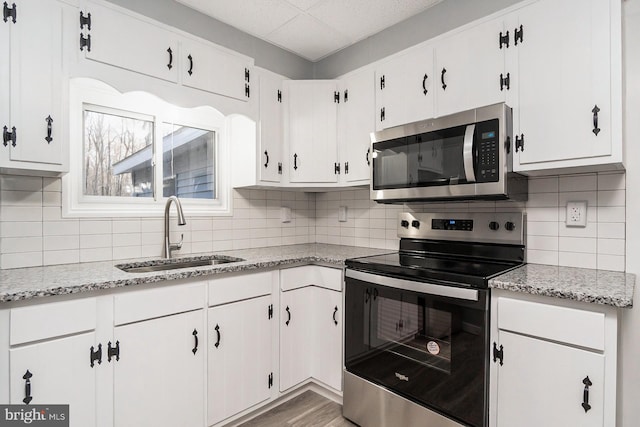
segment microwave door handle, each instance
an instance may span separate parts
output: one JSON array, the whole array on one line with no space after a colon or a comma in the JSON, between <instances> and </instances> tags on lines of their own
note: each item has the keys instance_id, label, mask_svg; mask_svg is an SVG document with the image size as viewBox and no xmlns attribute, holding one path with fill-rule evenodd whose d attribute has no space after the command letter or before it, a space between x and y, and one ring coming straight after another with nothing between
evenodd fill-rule
<instances>
[{"instance_id":1,"label":"microwave door handle","mask_svg":"<svg viewBox=\"0 0 640 427\"><path fill-rule=\"evenodd\" d=\"M475 123L467 126L465 131L463 149L464 169L466 181L472 183L476 181L475 174L474 166L473 145L475 129Z\"/></svg>"}]
</instances>

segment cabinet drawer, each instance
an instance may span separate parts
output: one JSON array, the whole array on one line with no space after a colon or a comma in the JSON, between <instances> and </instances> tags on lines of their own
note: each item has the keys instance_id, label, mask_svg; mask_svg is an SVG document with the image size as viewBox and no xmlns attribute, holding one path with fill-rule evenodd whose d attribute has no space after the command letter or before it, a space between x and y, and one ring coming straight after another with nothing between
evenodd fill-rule
<instances>
[{"instance_id":1,"label":"cabinet drawer","mask_svg":"<svg viewBox=\"0 0 640 427\"><path fill-rule=\"evenodd\" d=\"M205 285L202 281L198 283L178 285L165 288L156 289L133 292L115 296L114 305L114 319L115 325L120 325L134 322L188 311L200 308L202 308L205 300Z\"/></svg>"},{"instance_id":2,"label":"cabinet drawer","mask_svg":"<svg viewBox=\"0 0 640 427\"><path fill-rule=\"evenodd\" d=\"M280 286L282 291L292 290L306 286L313 285L333 290L342 291L342 269L324 267L312 265L304 266L281 270L280 275Z\"/></svg>"},{"instance_id":3,"label":"cabinet drawer","mask_svg":"<svg viewBox=\"0 0 640 427\"><path fill-rule=\"evenodd\" d=\"M10 345L14 345L66 335L94 330L96 326L96 298L89 298L77 300L10 309Z\"/></svg>"},{"instance_id":4,"label":"cabinet drawer","mask_svg":"<svg viewBox=\"0 0 640 427\"><path fill-rule=\"evenodd\" d=\"M273 280L277 280L278 271L266 272L247 274L239 274L212 280L209 281L209 306L214 306L261 296L271 294Z\"/></svg>"},{"instance_id":5,"label":"cabinet drawer","mask_svg":"<svg viewBox=\"0 0 640 427\"><path fill-rule=\"evenodd\" d=\"M498 301L498 328L504 330L589 348L604 351L605 335L605 315L601 313L518 300L501 297Z\"/></svg>"}]
</instances>

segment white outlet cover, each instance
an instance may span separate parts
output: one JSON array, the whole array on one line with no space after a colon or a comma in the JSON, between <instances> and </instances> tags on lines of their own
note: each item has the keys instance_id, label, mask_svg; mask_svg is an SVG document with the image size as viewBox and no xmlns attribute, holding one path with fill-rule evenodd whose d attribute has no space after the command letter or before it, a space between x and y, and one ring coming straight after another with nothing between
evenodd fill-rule
<instances>
[{"instance_id":1,"label":"white outlet cover","mask_svg":"<svg viewBox=\"0 0 640 427\"><path fill-rule=\"evenodd\" d=\"M566 209L566 225L570 227L586 227L587 223L587 201L571 201L567 202Z\"/></svg>"}]
</instances>

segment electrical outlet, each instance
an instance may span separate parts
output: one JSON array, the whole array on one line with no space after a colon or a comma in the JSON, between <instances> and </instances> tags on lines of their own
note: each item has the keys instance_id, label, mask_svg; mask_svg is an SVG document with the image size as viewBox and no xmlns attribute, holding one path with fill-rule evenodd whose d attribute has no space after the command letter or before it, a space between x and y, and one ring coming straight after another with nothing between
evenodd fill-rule
<instances>
[{"instance_id":1,"label":"electrical outlet","mask_svg":"<svg viewBox=\"0 0 640 427\"><path fill-rule=\"evenodd\" d=\"M571 201L567 202L566 209L566 225L573 227L586 227L587 221L587 201Z\"/></svg>"}]
</instances>

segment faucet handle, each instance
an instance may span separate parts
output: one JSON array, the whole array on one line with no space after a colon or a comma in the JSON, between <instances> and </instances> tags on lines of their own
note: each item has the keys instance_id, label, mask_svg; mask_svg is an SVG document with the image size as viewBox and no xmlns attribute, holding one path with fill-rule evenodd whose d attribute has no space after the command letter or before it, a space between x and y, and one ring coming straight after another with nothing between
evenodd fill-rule
<instances>
[{"instance_id":1,"label":"faucet handle","mask_svg":"<svg viewBox=\"0 0 640 427\"><path fill-rule=\"evenodd\" d=\"M180 242L176 243L176 247L177 249L181 249L183 243L184 235L185 234L181 234Z\"/></svg>"}]
</instances>

